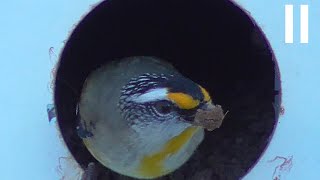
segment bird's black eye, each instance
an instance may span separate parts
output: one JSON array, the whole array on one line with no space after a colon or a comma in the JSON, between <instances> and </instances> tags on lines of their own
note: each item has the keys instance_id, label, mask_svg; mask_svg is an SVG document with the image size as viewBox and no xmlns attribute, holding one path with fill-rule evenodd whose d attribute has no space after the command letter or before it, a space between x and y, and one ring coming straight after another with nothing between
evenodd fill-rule
<instances>
[{"instance_id":1,"label":"bird's black eye","mask_svg":"<svg viewBox=\"0 0 320 180\"><path fill-rule=\"evenodd\" d=\"M167 101L159 101L157 102L156 102L154 106L157 112L158 112L162 114L167 114L171 112L172 112L173 108L173 106L171 102Z\"/></svg>"}]
</instances>

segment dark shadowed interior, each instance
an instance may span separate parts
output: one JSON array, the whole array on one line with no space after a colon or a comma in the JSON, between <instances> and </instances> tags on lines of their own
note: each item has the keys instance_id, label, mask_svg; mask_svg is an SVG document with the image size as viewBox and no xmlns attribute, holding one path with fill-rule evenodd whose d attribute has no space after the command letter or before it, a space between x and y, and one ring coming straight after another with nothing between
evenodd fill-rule
<instances>
[{"instance_id":1,"label":"dark shadowed interior","mask_svg":"<svg viewBox=\"0 0 320 180\"><path fill-rule=\"evenodd\" d=\"M265 150L274 131L280 108L280 84L278 67L270 46L259 28L246 13L232 3L226 0L110 0L100 4L81 20L68 39L61 55L56 76L55 89L55 103L59 125L64 141L78 163L84 168L91 162L96 162L82 143L76 132L76 107L83 84L89 73L106 62L124 57L135 56L156 56L171 62L182 74L208 89L215 103L220 105L229 112L221 128L207 134L204 141L189 161L177 171L160 179L189 179L234 180L244 176L254 165ZM131 179L112 172L99 165L98 179L116 180L121 179Z\"/></svg>"}]
</instances>

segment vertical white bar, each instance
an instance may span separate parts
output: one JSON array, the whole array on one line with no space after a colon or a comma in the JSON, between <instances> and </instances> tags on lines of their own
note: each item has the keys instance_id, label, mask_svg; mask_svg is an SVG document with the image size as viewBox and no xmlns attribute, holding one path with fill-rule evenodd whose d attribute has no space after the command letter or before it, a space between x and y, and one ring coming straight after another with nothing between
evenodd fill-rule
<instances>
[{"instance_id":1,"label":"vertical white bar","mask_svg":"<svg viewBox=\"0 0 320 180\"><path fill-rule=\"evenodd\" d=\"M293 5L285 5L285 43L293 43Z\"/></svg>"},{"instance_id":2,"label":"vertical white bar","mask_svg":"<svg viewBox=\"0 0 320 180\"><path fill-rule=\"evenodd\" d=\"M308 26L309 26L308 23L308 5L300 5L300 43L308 43L308 32L309 34L308 29L309 29Z\"/></svg>"}]
</instances>

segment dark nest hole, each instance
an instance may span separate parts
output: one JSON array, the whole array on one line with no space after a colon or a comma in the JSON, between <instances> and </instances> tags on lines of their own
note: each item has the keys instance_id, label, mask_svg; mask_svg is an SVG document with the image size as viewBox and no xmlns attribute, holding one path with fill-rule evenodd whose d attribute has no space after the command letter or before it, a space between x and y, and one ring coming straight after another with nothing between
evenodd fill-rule
<instances>
[{"instance_id":1,"label":"dark nest hole","mask_svg":"<svg viewBox=\"0 0 320 180\"><path fill-rule=\"evenodd\" d=\"M84 168L91 162L96 162L83 145L75 130L76 124L75 109L84 81L90 72L108 61L124 57L135 56L156 56L170 61L182 74L207 88L212 95L215 103L221 104L223 108L230 111L221 128L206 134L205 139L193 156L187 163L174 173L160 179L210 179L233 180L242 178L255 164L266 148L275 128L279 112L280 96L280 85L278 69L271 49L261 30L249 16L232 2L224 0L110 0L100 4L89 13L78 25L69 38L62 53L56 78L55 89L55 104L58 116L58 121L64 140L77 162ZM97 179L131 179L112 172L98 164L100 171Z\"/></svg>"}]
</instances>

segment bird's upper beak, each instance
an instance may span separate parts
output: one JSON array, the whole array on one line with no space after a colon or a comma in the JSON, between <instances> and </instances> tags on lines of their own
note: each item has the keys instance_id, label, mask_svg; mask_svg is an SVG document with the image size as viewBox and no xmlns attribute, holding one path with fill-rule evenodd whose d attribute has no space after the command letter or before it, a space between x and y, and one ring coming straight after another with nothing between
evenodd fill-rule
<instances>
[{"instance_id":1,"label":"bird's upper beak","mask_svg":"<svg viewBox=\"0 0 320 180\"><path fill-rule=\"evenodd\" d=\"M193 120L191 123L196 126L200 126L210 131L220 127L226 114L226 113L223 112L223 110L220 105L213 105L211 101L200 105L200 106L195 113Z\"/></svg>"},{"instance_id":2,"label":"bird's upper beak","mask_svg":"<svg viewBox=\"0 0 320 180\"><path fill-rule=\"evenodd\" d=\"M215 106L213 105L211 101L210 102L202 103L199 107L198 109L202 110L207 111L213 110Z\"/></svg>"}]
</instances>

